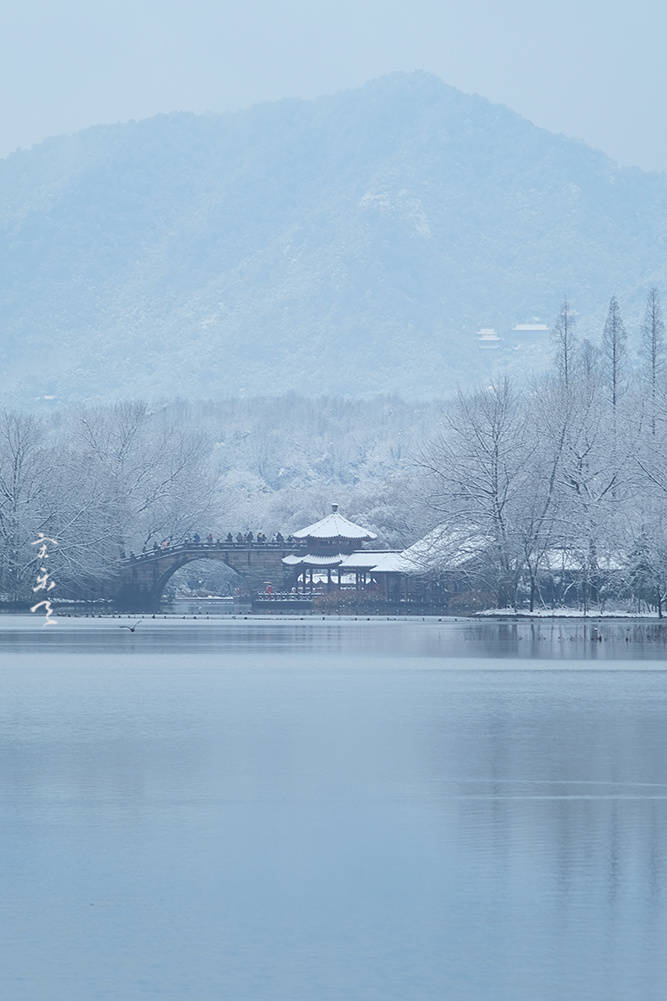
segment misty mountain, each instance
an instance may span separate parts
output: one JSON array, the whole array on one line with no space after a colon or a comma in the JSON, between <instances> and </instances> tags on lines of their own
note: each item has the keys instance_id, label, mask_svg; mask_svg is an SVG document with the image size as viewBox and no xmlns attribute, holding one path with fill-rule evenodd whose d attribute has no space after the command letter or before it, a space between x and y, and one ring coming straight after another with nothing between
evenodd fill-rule
<instances>
[{"instance_id":1,"label":"misty mountain","mask_svg":"<svg viewBox=\"0 0 667 1001\"><path fill-rule=\"evenodd\" d=\"M617 293L630 325L636 324L646 289L664 275L667 234L667 177L622 167L580 142L550 134L501 106L459 92L426 73L395 74L352 91L310 101L281 101L226 115L171 114L54 138L0 161L0 322L4 397L27 400L45 394L66 398L180 394L197 397L274 392L365 394L396 391L422 397L442 394L496 366L529 366L547 351L547 344L522 355L479 351L477 329L493 325L500 333L538 314L551 325L565 291L578 311L581 332L597 336L608 298Z\"/></svg>"}]
</instances>

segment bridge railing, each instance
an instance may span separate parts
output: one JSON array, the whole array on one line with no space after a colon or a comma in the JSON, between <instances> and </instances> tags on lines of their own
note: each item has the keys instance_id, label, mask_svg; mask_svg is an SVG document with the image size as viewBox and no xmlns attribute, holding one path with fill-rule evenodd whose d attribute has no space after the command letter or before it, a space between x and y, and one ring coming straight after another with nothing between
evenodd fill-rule
<instances>
[{"instance_id":1,"label":"bridge railing","mask_svg":"<svg viewBox=\"0 0 667 1001\"><path fill-rule=\"evenodd\" d=\"M165 547L152 548L137 554L133 554L120 559L118 563L127 564L153 560L159 557L193 551L205 553L210 552L246 551L250 550L259 552L270 551L282 551L289 550L298 552L307 550L307 544L305 540L289 540L285 538L283 542L269 541L262 541L242 542L221 540L210 543L205 541L195 542L184 542Z\"/></svg>"}]
</instances>

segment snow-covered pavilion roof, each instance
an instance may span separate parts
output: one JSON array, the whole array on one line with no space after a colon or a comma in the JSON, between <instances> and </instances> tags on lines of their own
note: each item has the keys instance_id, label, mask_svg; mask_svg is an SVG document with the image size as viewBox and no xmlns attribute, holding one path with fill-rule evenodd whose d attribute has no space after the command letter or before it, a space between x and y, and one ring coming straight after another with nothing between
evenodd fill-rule
<instances>
[{"instance_id":1,"label":"snow-covered pavilion roof","mask_svg":"<svg viewBox=\"0 0 667 1001\"><path fill-rule=\"evenodd\" d=\"M339 512L337 504L333 504L331 513L319 521L293 533L293 537L297 539L304 539L309 538L323 540L345 539L352 540L372 540L378 538L375 534L343 517Z\"/></svg>"},{"instance_id":2,"label":"snow-covered pavilion roof","mask_svg":"<svg viewBox=\"0 0 667 1001\"><path fill-rule=\"evenodd\" d=\"M337 568L344 572L367 570L373 573L423 574L436 569L445 568L453 569L465 564L480 553L490 543L480 533L447 530L441 526L405 550L401 551L379 550L360 550L353 553L321 556L310 554L304 556L290 555L281 560L285 566L328 567Z\"/></svg>"},{"instance_id":3,"label":"snow-covered pavilion roof","mask_svg":"<svg viewBox=\"0 0 667 1001\"><path fill-rule=\"evenodd\" d=\"M287 566L300 566L318 568L337 568L345 558L343 554L328 555L307 554L303 556L288 555L282 559L282 563Z\"/></svg>"},{"instance_id":4,"label":"snow-covered pavilion roof","mask_svg":"<svg viewBox=\"0 0 667 1001\"><path fill-rule=\"evenodd\" d=\"M286 566L294 566L302 564L302 557L294 554L290 554L283 558L282 558L281 562Z\"/></svg>"}]
</instances>

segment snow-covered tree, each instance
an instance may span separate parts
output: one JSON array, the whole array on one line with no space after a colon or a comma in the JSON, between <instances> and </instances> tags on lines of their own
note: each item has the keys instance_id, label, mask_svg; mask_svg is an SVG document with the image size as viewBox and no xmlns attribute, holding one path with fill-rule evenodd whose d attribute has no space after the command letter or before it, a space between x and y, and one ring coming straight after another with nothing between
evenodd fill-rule
<instances>
[{"instance_id":1,"label":"snow-covered tree","mask_svg":"<svg viewBox=\"0 0 667 1001\"><path fill-rule=\"evenodd\" d=\"M532 443L527 426L527 417L521 399L505 379L473 394L460 393L454 411L445 418L443 429L423 455L422 466L430 474L431 488L428 504L440 516L442 531L448 525L464 547L467 537L477 545L480 538L488 540L487 556L500 606L516 603L516 591L522 567L522 556L515 518Z\"/></svg>"},{"instance_id":2,"label":"snow-covered tree","mask_svg":"<svg viewBox=\"0 0 667 1001\"><path fill-rule=\"evenodd\" d=\"M15 600L27 594L37 566L36 551L32 544L38 533L48 525L47 493L53 469L53 458L48 451L41 422L32 416L4 411L0 413L0 591L7 600Z\"/></svg>"},{"instance_id":3,"label":"snow-covered tree","mask_svg":"<svg viewBox=\"0 0 667 1001\"><path fill-rule=\"evenodd\" d=\"M527 433L533 440L527 451L528 460L524 468L522 488L519 495L514 516L518 538L520 542L524 566L529 582L529 608L533 612L541 575L554 547L559 545L562 535L561 513L562 505L562 493L561 474L565 445L570 425L571 414L569 387L558 378L545 377L535 386L527 404L531 419L527 423Z\"/></svg>"},{"instance_id":4,"label":"snow-covered tree","mask_svg":"<svg viewBox=\"0 0 667 1001\"><path fill-rule=\"evenodd\" d=\"M208 467L209 446L204 435L193 427L184 426L166 409L151 412L145 402L126 402L113 407L82 411L76 423L76 439L99 484L103 485L104 500L99 529L106 541L115 545L119 556L165 537L180 539L199 525L210 507L213 484Z\"/></svg>"},{"instance_id":5,"label":"snow-covered tree","mask_svg":"<svg viewBox=\"0 0 667 1001\"><path fill-rule=\"evenodd\" d=\"M617 521L628 476L629 458L622 448L616 447L616 439L609 421L609 410L604 406L605 384L602 378L595 378L589 370L579 369L575 386L569 402L570 410L560 474L563 489L562 530L563 545L567 547L580 566L583 605L586 610L597 587L601 560L615 549Z\"/></svg>"}]
</instances>

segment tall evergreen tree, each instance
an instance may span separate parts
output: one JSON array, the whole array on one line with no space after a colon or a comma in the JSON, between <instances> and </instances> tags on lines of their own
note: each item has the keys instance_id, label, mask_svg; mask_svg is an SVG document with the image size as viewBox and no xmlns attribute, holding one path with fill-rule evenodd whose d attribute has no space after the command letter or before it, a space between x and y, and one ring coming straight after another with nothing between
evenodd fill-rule
<instances>
[{"instance_id":1,"label":"tall evergreen tree","mask_svg":"<svg viewBox=\"0 0 667 1001\"><path fill-rule=\"evenodd\" d=\"M574 316L566 296L563 302L555 325L552 332L552 336L555 342L556 350L556 362L561 382L564 389L569 390L573 373L575 346Z\"/></svg>"},{"instance_id":2,"label":"tall evergreen tree","mask_svg":"<svg viewBox=\"0 0 667 1001\"><path fill-rule=\"evenodd\" d=\"M602 352L605 363L605 379L609 392L609 399L612 409L614 432L616 432L618 406L625 389L625 364L627 336L616 297L612 296L610 302L602 340Z\"/></svg>"},{"instance_id":3,"label":"tall evergreen tree","mask_svg":"<svg viewBox=\"0 0 667 1001\"><path fill-rule=\"evenodd\" d=\"M658 389L661 383L665 365L664 323L658 289L654 287L649 290L641 332L641 347L644 381L648 389L650 404L650 425L652 437L656 435L656 420Z\"/></svg>"}]
</instances>

